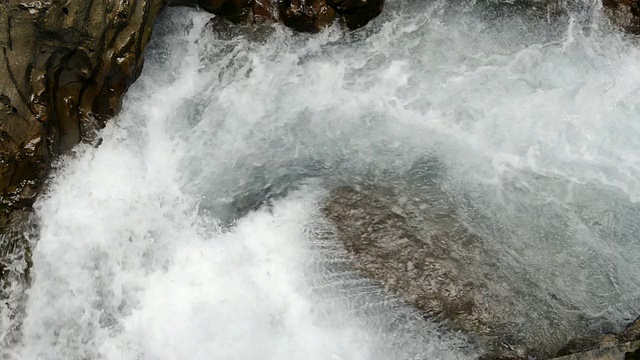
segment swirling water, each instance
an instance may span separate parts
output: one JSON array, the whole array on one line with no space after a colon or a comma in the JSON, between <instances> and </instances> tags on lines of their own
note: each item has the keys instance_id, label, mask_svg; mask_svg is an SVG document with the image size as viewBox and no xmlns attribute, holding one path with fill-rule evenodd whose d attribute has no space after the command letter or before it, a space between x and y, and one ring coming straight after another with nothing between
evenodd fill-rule
<instances>
[{"instance_id":1,"label":"swirling water","mask_svg":"<svg viewBox=\"0 0 640 360\"><path fill-rule=\"evenodd\" d=\"M458 202L461 217L485 239L499 270L549 290L590 321L594 327L615 328L631 318L640 307L640 154L640 51L637 43L607 27L596 7L571 17L550 18L473 10L483 5L468 4L453 12L443 2L416 5L391 1L384 15L365 30L346 35L336 27L315 35L298 35L278 26L254 30L209 23L210 16L190 10L170 10L158 23L143 74L127 95L122 113L102 131L100 147L80 146L60 163L47 192L36 206L40 224L40 240L33 252L34 274L19 342L2 352L4 357L22 359L471 359L477 351L464 335L448 333L351 271L349 260L318 209L333 181L355 183L398 176L428 157L438 159L446 168L445 190ZM526 314L527 299L518 298L525 312L510 314L517 323L532 321L539 314Z\"/></svg>"}]
</instances>

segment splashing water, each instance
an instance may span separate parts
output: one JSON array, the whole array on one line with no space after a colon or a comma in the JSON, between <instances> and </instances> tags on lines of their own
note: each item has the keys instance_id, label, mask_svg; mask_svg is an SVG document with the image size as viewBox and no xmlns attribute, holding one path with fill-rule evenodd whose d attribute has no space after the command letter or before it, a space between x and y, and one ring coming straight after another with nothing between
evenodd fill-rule
<instances>
[{"instance_id":1,"label":"splashing water","mask_svg":"<svg viewBox=\"0 0 640 360\"><path fill-rule=\"evenodd\" d=\"M538 286L551 289L586 316L619 326L640 308L639 200L640 196L640 128L636 120L640 114L640 53L633 41L607 29L597 19L548 22L504 15L491 20L471 12L449 13L434 5L417 9L406 3L391 3L385 16L367 30L349 35L333 28L316 35L296 35L278 26L254 30L208 25L208 15L184 10L169 11L158 23L143 74L127 95L122 114L102 131L103 144L97 149L79 145L74 156L65 158L36 207L41 223L40 239L33 255L35 277L28 295L21 339L1 355L17 359L471 359L477 350L462 336L448 334L352 271L348 257L317 209L332 181L352 183L402 174L425 157L437 157L446 167L445 189L459 202L460 214L483 239L500 264L497 271L520 273ZM258 206L272 198L271 206Z\"/></svg>"}]
</instances>

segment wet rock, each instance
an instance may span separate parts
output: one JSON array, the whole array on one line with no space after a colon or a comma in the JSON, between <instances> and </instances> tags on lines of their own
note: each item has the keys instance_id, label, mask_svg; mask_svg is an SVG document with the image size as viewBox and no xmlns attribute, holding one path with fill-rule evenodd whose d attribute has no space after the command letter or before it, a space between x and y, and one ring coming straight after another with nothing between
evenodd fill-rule
<instances>
[{"instance_id":1,"label":"wet rock","mask_svg":"<svg viewBox=\"0 0 640 360\"><path fill-rule=\"evenodd\" d=\"M155 0L142 2L123 0L77 1L12 1L0 1L0 118L0 216L5 227L12 221L11 211L29 209L37 194L55 156L69 150L82 140L93 141L96 130L103 126L105 120L119 111L122 96L142 70L144 47L149 39L155 17L166 4L166 0Z\"/></svg>"},{"instance_id":2,"label":"wet rock","mask_svg":"<svg viewBox=\"0 0 640 360\"><path fill-rule=\"evenodd\" d=\"M277 10L273 5L272 0L253 0L251 9L253 15L252 22L256 23L269 22L274 22L278 19Z\"/></svg>"},{"instance_id":3,"label":"wet rock","mask_svg":"<svg viewBox=\"0 0 640 360\"><path fill-rule=\"evenodd\" d=\"M619 27L625 31L634 34L640 34L640 1L636 0L603 0L603 4L612 21L615 26Z\"/></svg>"},{"instance_id":4,"label":"wet rock","mask_svg":"<svg viewBox=\"0 0 640 360\"><path fill-rule=\"evenodd\" d=\"M618 341L623 342L636 341L640 341L640 316L635 321L628 325L622 333L618 335Z\"/></svg>"},{"instance_id":5,"label":"wet rock","mask_svg":"<svg viewBox=\"0 0 640 360\"><path fill-rule=\"evenodd\" d=\"M284 0L279 3L279 14L280 18L285 25L299 31L310 32L317 32L332 23L336 17L336 13L334 9L328 5L325 0Z\"/></svg>"},{"instance_id":6,"label":"wet rock","mask_svg":"<svg viewBox=\"0 0 640 360\"><path fill-rule=\"evenodd\" d=\"M559 350L556 356L561 357L577 353L598 349L605 348L616 345L617 341L614 335L610 334L600 336L575 339L569 341L569 343Z\"/></svg>"},{"instance_id":7,"label":"wet rock","mask_svg":"<svg viewBox=\"0 0 640 360\"><path fill-rule=\"evenodd\" d=\"M381 14L385 0L284 0L279 3L279 15L284 24L299 31L312 32L316 32L332 23L339 15L348 28L353 30L365 26L374 18Z\"/></svg>"},{"instance_id":8,"label":"wet rock","mask_svg":"<svg viewBox=\"0 0 640 360\"><path fill-rule=\"evenodd\" d=\"M330 5L335 8L339 15L340 14L348 28L352 29L356 29L364 26L374 18L381 14L384 6L384 0L328 0Z\"/></svg>"},{"instance_id":9,"label":"wet rock","mask_svg":"<svg viewBox=\"0 0 640 360\"><path fill-rule=\"evenodd\" d=\"M253 0L173 0L169 2L171 6L194 6L228 19L234 23L238 23L246 21L254 2Z\"/></svg>"},{"instance_id":10,"label":"wet rock","mask_svg":"<svg viewBox=\"0 0 640 360\"><path fill-rule=\"evenodd\" d=\"M630 324L621 332L617 334L606 334L583 338L573 339L566 344L556 355L558 357L565 357L569 355L578 354L593 351L593 353L604 353L608 354L613 352L618 355L617 357L621 359L621 354L631 348L635 349L636 346L632 344L640 341L640 317ZM616 349L608 352L595 351L616 347Z\"/></svg>"},{"instance_id":11,"label":"wet rock","mask_svg":"<svg viewBox=\"0 0 640 360\"><path fill-rule=\"evenodd\" d=\"M624 358L624 360L640 360L640 348L639 348L634 351L630 351L625 353Z\"/></svg>"},{"instance_id":12,"label":"wet rock","mask_svg":"<svg viewBox=\"0 0 640 360\"><path fill-rule=\"evenodd\" d=\"M608 346L604 346L594 349L554 358L558 360L627 360L631 359L633 360L637 359L640 354L640 341L636 341Z\"/></svg>"},{"instance_id":13,"label":"wet rock","mask_svg":"<svg viewBox=\"0 0 640 360\"><path fill-rule=\"evenodd\" d=\"M528 355L527 349L516 345L507 344L493 328L496 323L496 315L487 304L487 297L482 288L473 283L465 263L452 256L450 243L459 241L471 247L480 240L453 216L452 209L436 200L433 204L426 204L406 193L400 196L391 187L365 186L342 186L332 191L322 211L336 226L338 234L348 251L354 258L357 270L370 278L380 282L387 291L398 295L430 317L443 321L452 329L476 335L488 350L482 359L523 359ZM410 219L428 209L434 210L423 221L424 227L415 226ZM439 223L437 228L429 225Z\"/></svg>"},{"instance_id":14,"label":"wet rock","mask_svg":"<svg viewBox=\"0 0 640 360\"><path fill-rule=\"evenodd\" d=\"M476 339L485 352L481 359L544 359L553 357L569 340L587 338L609 327L603 319L592 317L580 309L581 303L548 286L538 273L532 272L513 250L507 249L501 239L487 238L485 230L475 228L472 208L459 209L461 198L451 198L435 174L445 171L428 162L396 178L333 188L323 204L323 214L335 225L338 236L353 259L356 269L365 276L379 282L387 292L397 295L452 331L461 331ZM591 342L576 343L574 349L579 352L592 347L608 346L619 342L614 335Z\"/></svg>"},{"instance_id":15,"label":"wet rock","mask_svg":"<svg viewBox=\"0 0 640 360\"><path fill-rule=\"evenodd\" d=\"M382 12L384 0L239 0L173 0L170 5L177 6L196 6L221 16L235 23L245 23L280 22L293 29L303 32L317 32L333 23L340 16L349 29L356 29L366 25L370 21Z\"/></svg>"},{"instance_id":16,"label":"wet rock","mask_svg":"<svg viewBox=\"0 0 640 360\"><path fill-rule=\"evenodd\" d=\"M223 3L221 8L216 13L224 17L234 23L246 22L252 6L252 0L228 0Z\"/></svg>"}]
</instances>

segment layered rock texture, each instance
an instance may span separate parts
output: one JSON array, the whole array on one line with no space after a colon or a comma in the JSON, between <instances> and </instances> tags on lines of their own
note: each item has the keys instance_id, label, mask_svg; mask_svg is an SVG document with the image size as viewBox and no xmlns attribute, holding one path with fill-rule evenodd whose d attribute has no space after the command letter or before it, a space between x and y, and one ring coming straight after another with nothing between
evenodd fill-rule
<instances>
[{"instance_id":1,"label":"layered rock texture","mask_svg":"<svg viewBox=\"0 0 640 360\"><path fill-rule=\"evenodd\" d=\"M617 334L608 334L592 337L576 339L572 340L557 353L558 359L571 360L575 359L596 360L604 359L617 360L627 360L640 359L640 318L638 318L621 332Z\"/></svg>"},{"instance_id":2,"label":"layered rock texture","mask_svg":"<svg viewBox=\"0 0 640 360\"><path fill-rule=\"evenodd\" d=\"M145 46L149 40L154 18L167 5L165 0L135 1L122 0L118 1L97 0L89 1L0 1L0 233L11 223L15 225L0 238L1 254L5 260L13 255L27 257L22 230L28 216L24 211L28 211L40 189L55 156L69 150L82 140L93 141L96 132L108 118L118 112L123 94L141 71ZM0 265L0 279L5 279L6 268Z\"/></svg>"}]
</instances>

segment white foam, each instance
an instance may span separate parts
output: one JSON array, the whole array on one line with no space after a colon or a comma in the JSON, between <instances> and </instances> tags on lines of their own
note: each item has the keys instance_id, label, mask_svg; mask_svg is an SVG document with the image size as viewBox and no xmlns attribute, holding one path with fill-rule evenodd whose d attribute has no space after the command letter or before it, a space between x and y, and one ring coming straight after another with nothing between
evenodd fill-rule
<instances>
[{"instance_id":1,"label":"white foam","mask_svg":"<svg viewBox=\"0 0 640 360\"><path fill-rule=\"evenodd\" d=\"M41 222L40 242L34 250L34 280L29 294L21 344L10 350L17 358L196 359L328 359L462 358L460 339L444 337L428 322L412 319L408 328L388 330L384 324L413 316L411 310L395 310L378 318L352 311L348 300L312 289L327 270L309 262L324 255L309 244L320 241L310 230L319 223L316 203L323 193L313 183L277 202L274 208L251 213L226 232L221 231L214 216L220 205L274 186L284 175L327 175L357 181L370 173L401 173L418 160L435 155L447 166L447 190L455 197L473 204L460 210L487 242L506 277L519 275L590 314L605 313L604 318L620 323L625 313L615 306L638 303L640 254L635 219L640 188L640 147L637 120L640 51L626 39L610 31L582 33L575 23L561 36L548 35L538 27L512 18L496 25L463 13L458 19L439 18L433 8L418 12L398 6L366 34L343 35L335 28L313 36L295 35L278 26L260 38L247 31L229 39L204 30L208 16L184 11L167 16L160 25L142 77L129 91L122 115L101 133L104 143L97 149L80 146L75 157L67 157L37 209ZM369 302L383 303L378 292Z\"/></svg>"}]
</instances>

